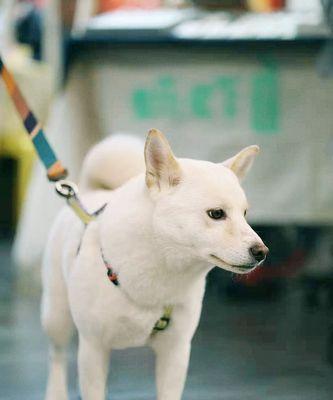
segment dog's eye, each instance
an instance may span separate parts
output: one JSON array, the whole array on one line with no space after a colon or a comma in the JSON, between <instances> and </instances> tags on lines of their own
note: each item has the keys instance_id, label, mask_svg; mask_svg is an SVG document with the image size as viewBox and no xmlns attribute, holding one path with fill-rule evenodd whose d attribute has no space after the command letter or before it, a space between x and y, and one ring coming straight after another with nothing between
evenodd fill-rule
<instances>
[{"instance_id":1,"label":"dog's eye","mask_svg":"<svg viewBox=\"0 0 333 400\"><path fill-rule=\"evenodd\" d=\"M226 214L224 210L220 209L210 209L212 210L208 210L207 213L209 217L216 220L220 219L224 219L226 218Z\"/></svg>"},{"instance_id":2,"label":"dog's eye","mask_svg":"<svg viewBox=\"0 0 333 400\"><path fill-rule=\"evenodd\" d=\"M247 210L245 210L244 212L244 216L245 218L247 214Z\"/></svg>"}]
</instances>

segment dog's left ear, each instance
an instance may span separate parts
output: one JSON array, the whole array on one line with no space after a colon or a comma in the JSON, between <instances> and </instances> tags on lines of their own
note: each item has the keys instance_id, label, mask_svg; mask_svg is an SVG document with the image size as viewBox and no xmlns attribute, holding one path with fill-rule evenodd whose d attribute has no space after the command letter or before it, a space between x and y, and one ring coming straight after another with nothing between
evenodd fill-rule
<instances>
[{"instance_id":1,"label":"dog's left ear","mask_svg":"<svg viewBox=\"0 0 333 400\"><path fill-rule=\"evenodd\" d=\"M243 179L250 169L253 163L255 157L259 152L260 148L256 145L252 145L245 148L238 153L233 157L228 159L221 164L231 169L235 173L239 180Z\"/></svg>"},{"instance_id":2,"label":"dog's left ear","mask_svg":"<svg viewBox=\"0 0 333 400\"><path fill-rule=\"evenodd\" d=\"M146 178L146 183L148 188L155 188L160 189L178 185L181 179L181 169L172 151L168 142L163 134L159 130L153 129L149 131L146 141L145 148Z\"/></svg>"}]
</instances>

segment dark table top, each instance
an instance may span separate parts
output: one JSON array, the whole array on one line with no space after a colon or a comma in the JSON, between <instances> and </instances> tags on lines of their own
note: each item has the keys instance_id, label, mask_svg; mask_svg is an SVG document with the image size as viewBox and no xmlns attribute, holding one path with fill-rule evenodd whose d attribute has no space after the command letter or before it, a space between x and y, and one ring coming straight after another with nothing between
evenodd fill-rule
<instances>
[{"instance_id":1,"label":"dark table top","mask_svg":"<svg viewBox=\"0 0 333 400\"><path fill-rule=\"evenodd\" d=\"M156 49L160 51L174 49L184 52L199 51L213 51L234 50L238 52L269 51L287 51L292 52L297 50L302 52L313 51L318 52L329 40L328 38L316 36L304 36L291 39L255 39L251 38L245 39L188 39L180 38L167 34L155 36L151 35L133 35L127 32L116 35L105 33L97 35L88 33L80 37L69 38L66 44L66 61L67 67L74 60L83 56L90 52L98 52L118 50L120 49L141 51Z\"/></svg>"},{"instance_id":2,"label":"dark table top","mask_svg":"<svg viewBox=\"0 0 333 400\"><path fill-rule=\"evenodd\" d=\"M130 50L143 51L155 49L160 51L167 50L177 50L188 53L192 51L212 51L216 52L225 50L241 52L266 51L299 51L303 52L310 51L318 51L329 40L328 30L323 29L323 25L317 28L313 27L306 33L299 34L294 37L258 38L257 39L252 36L237 38L223 37L211 39L205 38L185 38L174 35L172 28L159 30L140 30L122 29L118 30L98 29L88 29L86 33L80 36L70 36L66 42L66 56L65 58L67 66L78 57L83 57L92 52L110 51L122 49L123 50ZM238 18L233 18L236 22Z\"/></svg>"}]
</instances>

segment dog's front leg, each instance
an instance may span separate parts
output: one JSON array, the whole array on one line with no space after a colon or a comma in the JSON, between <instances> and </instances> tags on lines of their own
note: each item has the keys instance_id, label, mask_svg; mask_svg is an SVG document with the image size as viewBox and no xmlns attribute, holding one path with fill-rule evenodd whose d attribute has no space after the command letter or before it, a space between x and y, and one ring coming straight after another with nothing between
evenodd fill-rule
<instances>
[{"instance_id":1,"label":"dog's front leg","mask_svg":"<svg viewBox=\"0 0 333 400\"><path fill-rule=\"evenodd\" d=\"M105 350L102 345L97 344L87 340L80 335L79 340L79 355L78 359L79 375L79 382L82 400L105 400L106 394L106 386L108 373L109 359L110 351Z\"/></svg>"},{"instance_id":2,"label":"dog's front leg","mask_svg":"<svg viewBox=\"0 0 333 400\"><path fill-rule=\"evenodd\" d=\"M157 400L181 400L186 378L190 354L190 350L191 346L190 342L184 342L175 337L171 336L159 341L154 347L156 355L156 373L157 395Z\"/></svg>"}]
</instances>

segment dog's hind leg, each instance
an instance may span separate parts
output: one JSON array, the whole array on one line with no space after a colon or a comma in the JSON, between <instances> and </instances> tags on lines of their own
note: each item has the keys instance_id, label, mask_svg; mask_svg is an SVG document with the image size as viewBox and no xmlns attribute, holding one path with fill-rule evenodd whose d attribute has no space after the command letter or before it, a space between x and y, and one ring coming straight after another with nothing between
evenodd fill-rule
<instances>
[{"instance_id":1,"label":"dog's hind leg","mask_svg":"<svg viewBox=\"0 0 333 400\"><path fill-rule=\"evenodd\" d=\"M50 352L49 373L46 393L45 400L68 400L67 378L66 374L67 360L66 347L57 345L53 342L50 346Z\"/></svg>"},{"instance_id":2,"label":"dog's hind leg","mask_svg":"<svg viewBox=\"0 0 333 400\"><path fill-rule=\"evenodd\" d=\"M44 292L42 308L42 322L43 328L49 339L49 373L45 400L68 400L67 381L67 348L73 332L73 324L71 316L69 312L66 295L59 292L57 298L51 298L45 299L46 296Z\"/></svg>"},{"instance_id":3,"label":"dog's hind leg","mask_svg":"<svg viewBox=\"0 0 333 400\"><path fill-rule=\"evenodd\" d=\"M79 381L82 400L105 400L106 394L106 386L108 374L110 350L104 348L101 344L96 341L93 342L80 335L79 340L79 355L78 359L79 373Z\"/></svg>"},{"instance_id":4,"label":"dog's hind leg","mask_svg":"<svg viewBox=\"0 0 333 400\"><path fill-rule=\"evenodd\" d=\"M68 400L67 379L67 356L66 358L67 347L74 331L74 326L68 303L67 292L61 269L61 252L58 246L50 246L46 251L43 268L43 292L41 308L41 320L43 328L48 337L50 350L49 359L49 373L45 400ZM50 236L50 242L54 242Z\"/></svg>"}]
</instances>

